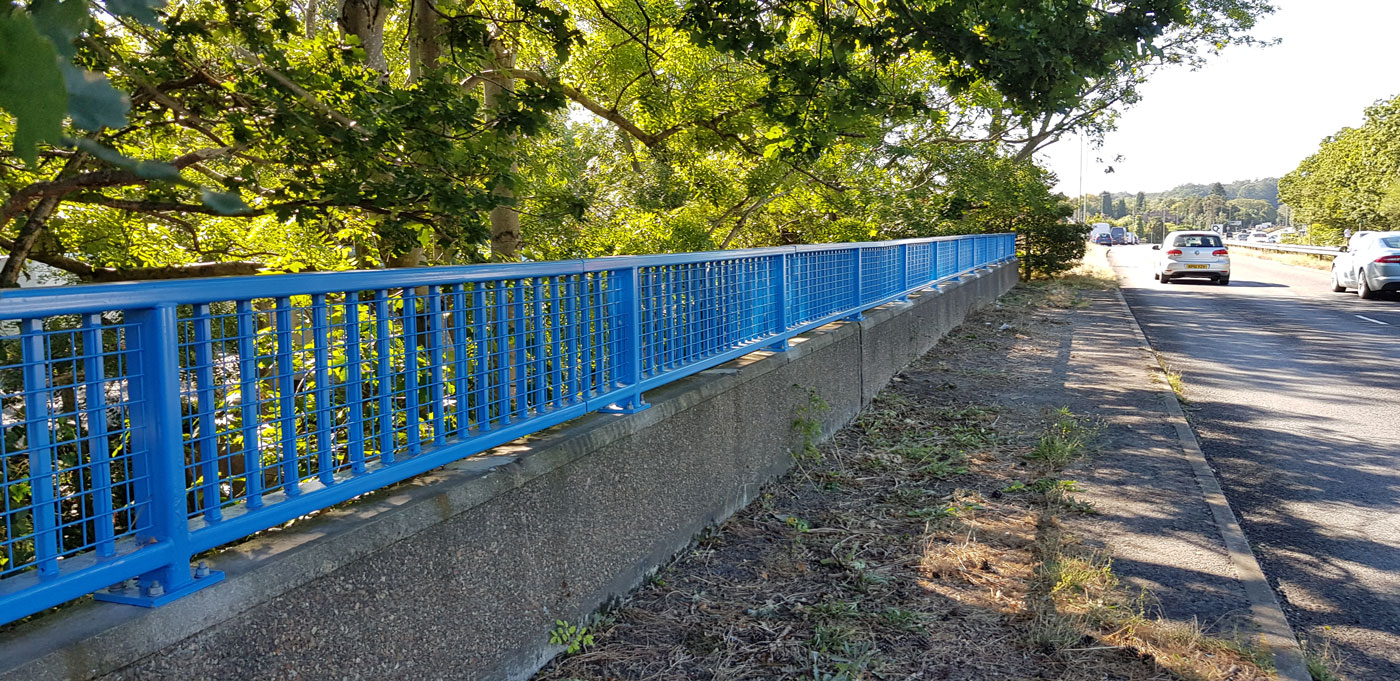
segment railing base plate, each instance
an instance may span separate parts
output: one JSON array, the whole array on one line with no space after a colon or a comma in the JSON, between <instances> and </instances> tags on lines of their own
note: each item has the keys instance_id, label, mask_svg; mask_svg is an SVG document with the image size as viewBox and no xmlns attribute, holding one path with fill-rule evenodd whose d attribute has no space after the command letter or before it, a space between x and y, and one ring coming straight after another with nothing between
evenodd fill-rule
<instances>
[{"instance_id":1,"label":"railing base plate","mask_svg":"<svg viewBox=\"0 0 1400 681\"><path fill-rule=\"evenodd\" d=\"M151 608L157 607L186 596L222 581L226 575L221 571L210 570L207 575L194 578L181 588L166 591L158 596L149 596L147 587L142 587L137 591L118 592L102 591L95 592L93 596L95 600Z\"/></svg>"},{"instance_id":2,"label":"railing base plate","mask_svg":"<svg viewBox=\"0 0 1400 681\"><path fill-rule=\"evenodd\" d=\"M632 414L640 412L650 408L651 404L644 402L633 403L629 402L620 404L616 403L605 406L598 409L599 413L622 414Z\"/></svg>"}]
</instances>

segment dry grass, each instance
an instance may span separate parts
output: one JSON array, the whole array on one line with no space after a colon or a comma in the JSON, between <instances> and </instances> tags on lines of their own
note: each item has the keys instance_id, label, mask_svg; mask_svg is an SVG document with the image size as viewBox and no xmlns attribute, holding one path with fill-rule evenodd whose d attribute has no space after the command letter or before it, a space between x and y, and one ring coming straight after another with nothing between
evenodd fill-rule
<instances>
[{"instance_id":1,"label":"dry grass","mask_svg":"<svg viewBox=\"0 0 1400 681\"><path fill-rule=\"evenodd\" d=\"M701 538L626 602L589 625L594 644L553 662L535 677L542 680L767 679L850 681L881 679L960 679L972 681L1019 679L1265 679L1269 676L1248 655L1194 630L1144 616L1144 597L1120 589L1106 559L1077 554L1075 541L1061 531L1055 514L1093 511L1073 498L1074 482L1055 478L1059 464L1092 451L1093 430L1083 418L1051 408L978 401L990 385L1023 385L1054 356L1055 334L1073 306L1074 283L1056 285L1023 287L996 308L977 313L951 335L959 340L920 360L845 428L793 473L767 488L759 500ZM1078 440L1066 457L1035 456L1056 435Z\"/></svg>"},{"instance_id":2,"label":"dry grass","mask_svg":"<svg viewBox=\"0 0 1400 681\"><path fill-rule=\"evenodd\" d=\"M1162 371L1161 377L1183 405L1188 405L1190 401L1186 393L1186 387L1184 381L1180 372L1174 368L1160 352L1153 350L1153 353Z\"/></svg>"},{"instance_id":3,"label":"dry grass","mask_svg":"<svg viewBox=\"0 0 1400 681\"><path fill-rule=\"evenodd\" d=\"M1274 252L1238 247L1231 251L1231 256L1242 256L1275 261L1285 264L1305 267L1330 272L1333 259L1329 257L1297 253Z\"/></svg>"}]
</instances>

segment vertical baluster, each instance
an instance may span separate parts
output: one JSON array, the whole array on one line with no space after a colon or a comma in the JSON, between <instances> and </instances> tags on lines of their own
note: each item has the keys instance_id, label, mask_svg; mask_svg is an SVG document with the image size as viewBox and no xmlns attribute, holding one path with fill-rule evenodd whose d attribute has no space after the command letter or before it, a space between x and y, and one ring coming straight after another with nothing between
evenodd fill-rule
<instances>
[{"instance_id":1,"label":"vertical baluster","mask_svg":"<svg viewBox=\"0 0 1400 681\"><path fill-rule=\"evenodd\" d=\"M704 351L707 356L713 354L719 346L721 303L721 288L723 280L720 267L717 263L709 262L705 264L707 271L705 293L705 307L706 313Z\"/></svg>"},{"instance_id":2,"label":"vertical baluster","mask_svg":"<svg viewBox=\"0 0 1400 681\"><path fill-rule=\"evenodd\" d=\"M561 324L562 306L560 276L550 277L551 346L552 360L552 369L553 403L556 408L564 406L564 395L567 389L564 383L563 362L566 342L564 338L565 329Z\"/></svg>"},{"instance_id":3,"label":"vertical baluster","mask_svg":"<svg viewBox=\"0 0 1400 681\"><path fill-rule=\"evenodd\" d=\"M567 340L569 403L579 399L582 391L581 380L579 342L582 330L582 323L575 308L583 301L582 286L586 273L566 277L564 281L565 288L564 295Z\"/></svg>"},{"instance_id":4,"label":"vertical baluster","mask_svg":"<svg viewBox=\"0 0 1400 681\"><path fill-rule=\"evenodd\" d=\"M59 510L55 495L54 472L55 455L51 445L50 420L50 364L41 319L26 319L21 322L21 346L23 366L24 395L30 483L30 511L34 540L34 559L40 578L56 577L59 573L58 560L60 549L57 527Z\"/></svg>"},{"instance_id":5,"label":"vertical baluster","mask_svg":"<svg viewBox=\"0 0 1400 681\"><path fill-rule=\"evenodd\" d=\"M605 338L602 327L608 322L604 317L604 298L605 292L603 283L608 275L608 272L595 272L587 283L583 321L585 325L582 346L582 350L585 354L586 373L584 379L585 394L591 397L599 392L601 378L607 359L607 352L601 341Z\"/></svg>"},{"instance_id":6,"label":"vertical baluster","mask_svg":"<svg viewBox=\"0 0 1400 681\"><path fill-rule=\"evenodd\" d=\"M194 328L194 367L196 421L199 432L195 445L201 481L199 485L199 498L206 521L215 523L221 519L221 505L215 420L215 384L213 375L211 310L209 304L196 304L194 308L194 316L191 322Z\"/></svg>"},{"instance_id":7,"label":"vertical baluster","mask_svg":"<svg viewBox=\"0 0 1400 681\"><path fill-rule=\"evenodd\" d=\"M497 374L495 384L495 415L503 426L512 423L510 399L511 380L510 351L509 347L510 337L507 320L510 310L507 281L496 281L493 287L494 353Z\"/></svg>"},{"instance_id":8,"label":"vertical baluster","mask_svg":"<svg viewBox=\"0 0 1400 681\"><path fill-rule=\"evenodd\" d=\"M441 325L442 299L440 286L429 286L425 303L428 325L429 369L431 410L433 415L434 443L440 445L446 443L445 422L445 392L443 335Z\"/></svg>"},{"instance_id":9,"label":"vertical baluster","mask_svg":"<svg viewBox=\"0 0 1400 681\"><path fill-rule=\"evenodd\" d=\"M240 386L240 414L243 450L245 501L247 508L251 510L263 507L263 473L260 438L261 404L258 385L259 377L255 337L256 333L256 321L251 300L236 301Z\"/></svg>"},{"instance_id":10,"label":"vertical baluster","mask_svg":"<svg viewBox=\"0 0 1400 681\"><path fill-rule=\"evenodd\" d=\"M95 548L98 557L109 557L115 554L114 532L116 523L113 516L111 460L105 388L104 350L102 340L102 319L99 313L83 315L81 336L83 351L83 383L90 469Z\"/></svg>"},{"instance_id":11,"label":"vertical baluster","mask_svg":"<svg viewBox=\"0 0 1400 681\"><path fill-rule=\"evenodd\" d=\"M358 475L366 471L365 458L364 425L364 381L362 375L362 355L358 292L353 291L345 293L344 312L344 321L346 336L346 346L345 357L346 367L344 389L348 413L348 455L351 466L351 472Z\"/></svg>"},{"instance_id":12,"label":"vertical baluster","mask_svg":"<svg viewBox=\"0 0 1400 681\"><path fill-rule=\"evenodd\" d=\"M524 280L513 280L512 285L513 294L512 303L514 358L512 364L514 379L511 391L515 399L515 413L520 420L528 416L530 391L528 382L529 368L527 360L527 326L525 301L526 289Z\"/></svg>"},{"instance_id":13,"label":"vertical baluster","mask_svg":"<svg viewBox=\"0 0 1400 681\"><path fill-rule=\"evenodd\" d=\"M545 365L545 359L547 347L542 298L543 280L535 277L532 281L532 289L530 327L531 337L529 348L534 352L533 365L532 408L537 413L543 412L547 403L545 393L548 376Z\"/></svg>"},{"instance_id":14,"label":"vertical baluster","mask_svg":"<svg viewBox=\"0 0 1400 681\"><path fill-rule=\"evenodd\" d=\"M662 363L662 371L670 370L676 366L676 357L675 352L680 336L677 326L678 317L675 284L676 271L675 266L664 266L659 269L662 275L661 294L661 309L664 316L664 329L661 337Z\"/></svg>"},{"instance_id":15,"label":"vertical baluster","mask_svg":"<svg viewBox=\"0 0 1400 681\"><path fill-rule=\"evenodd\" d=\"M421 453L420 410L418 349L418 297L413 288L403 288L402 293L402 306L401 315L404 343L404 366L403 373L407 446L409 456L415 456Z\"/></svg>"},{"instance_id":16,"label":"vertical baluster","mask_svg":"<svg viewBox=\"0 0 1400 681\"><path fill-rule=\"evenodd\" d=\"M396 462L396 439L394 431L394 413L392 401L393 386L392 369L391 319L389 309L389 292L385 288L374 291L376 372L376 390L378 406L377 420L380 443L380 461L382 465L390 465Z\"/></svg>"},{"instance_id":17,"label":"vertical baluster","mask_svg":"<svg viewBox=\"0 0 1400 681\"><path fill-rule=\"evenodd\" d=\"M312 296L313 359L315 363L313 396L315 403L316 425L316 447L315 454L319 481L326 486L334 485L334 451L332 433L333 411L331 399L329 356L330 344L327 302L325 294L317 293Z\"/></svg>"},{"instance_id":18,"label":"vertical baluster","mask_svg":"<svg viewBox=\"0 0 1400 681\"><path fill-rule=\"evenodd\" d=\"M467 342L467 300L465 284L454 284L451 289L453 311L454 377L456 404L456 427L453 434L458 437L467 437L470 420L469 402L470 384L470 365Z\"/></svg>"},{"instance_id":19,"label":"vertical baluster","mask_svg":"<svg viewBox=\"0 0 1400 681\"><path fill-rule=\"evenodd\" d=\"M275 312L277 356L278 415L283 489L288 496L296 496L301 493L295 414L293 363L293 346L291 312L291 300L286 297L278 297Z\"/></svg>"},{"instance_id":20,"label":"vertical baluster","mask_svg":"<svg viewBox=\"0 0 1400 681\"><path fill-rule=\"evenodd\" d=\"M473 376L474 386L472 392L476 416L476 426L480 432L486 432L492 429L492 420L490 408L490 379L489 370L491 361L490 342L487 336L487 322L489 311L487 304L487 296L484 282L474 282L473 287L473 305L472 309L473 329Z\"/></svg>"}]
</instances>

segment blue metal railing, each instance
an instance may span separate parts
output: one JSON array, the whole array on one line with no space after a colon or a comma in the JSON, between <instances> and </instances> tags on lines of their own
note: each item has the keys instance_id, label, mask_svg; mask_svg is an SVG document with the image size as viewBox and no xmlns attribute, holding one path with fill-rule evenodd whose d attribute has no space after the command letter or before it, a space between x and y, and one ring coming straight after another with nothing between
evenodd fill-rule
<instances>
[{"instance_id":1,"label":"blue metal railing","mask_svg":"<svg viewBox=\"0 0 1400 681\"><path fill-rule=\"evenodd\" d=\"M855 244L835 244L553 262L152 282L6 291L0 301L0 623L91 593L104 600L154 606L217 581L221 574L190 565L193 555L592 411L633 411L644 407L642 392L761 348L781 349L797 334L1014 256L1014 236L1000 234Z\"/></svg>"}]
</instances>

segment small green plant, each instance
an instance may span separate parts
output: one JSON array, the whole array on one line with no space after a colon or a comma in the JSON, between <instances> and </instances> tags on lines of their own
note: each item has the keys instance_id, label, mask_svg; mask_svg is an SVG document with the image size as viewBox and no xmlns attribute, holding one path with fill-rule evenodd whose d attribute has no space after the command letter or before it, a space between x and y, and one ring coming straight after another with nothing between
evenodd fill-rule
<instances>
[{"instance_id":1,"label":"small green plant","mask_svg":"<svg viewBox=\"0 0 1400 681\"><path fill-rule=\"evenodd\" d=\"M1321 648L1309 646L1307 640L1302 640L1303 650L1306 667L1313 681L1342 681L1342 677L1334 671L1338 664L1337 656L1332 650L1329 642L1325 642Z\"/></svg>"},{"instance_id":2,"label":"small green plant","mask_svg":"<svg viewBox=\"0 0 1400 681\"><path fill-rule=\"evenodd\" d=\"M813 637L809 643L810 647L821 652L828 652L839 651L846 647L857 643L858 634L854 628L846 624L826 623L820 623L815 626Z\"/></svg>"},{"instance_id":3,"label":"small green plant","mask_svg":"<svg viewBox=\"0 0 1400 681\"><path fill-rule=\"evenodd\" d=\"M859 604L855 601L827 600L806 608L807 612L819 619L826 621L855 618L859 615Z\"/></svg>"},{"instance_id":4,"label":"small green plant","mask_svg":"<svg viewBox=\"0 0 1400 681\"><path fill-rule=\"evenodd\" d=\"M793 455L800 461L809 461L819 464L823 458L817 446L822 437L822 417L831 410L829 405L813 388L805 388L809 398L806 403L798 407L793 427L801 439L800 447Z\"/></svg>"},{"instance_id":5,"label":"small green plant","mask_svg":"<svg viewBox=\"0 0 1400 681\"><path fill-rule=\"evenodd\" d=\"M1189 404L1189 400L1185 392L1185 388L1181 373L1173 368L1161 354L1154 351L1157 359L1162 370L1164 379L1169 387L1181 403L1185 404Z\"/></svg>"},{"instance_id":6,"label":"small green plant","mask_svg":"<svg viewBox=\"0 0 1400 681\"><path fill-rule=\"evenodd\" d=\"M880 618L885 624L891 627L907 631L919 631L921 624L921 618L920 614L912 611L895 607L889 607L881 613Z\"/></svg>"},{"instance_id":7,"label":"small green plant","mask_svg":"<svg viewBox=\"0 0 1400 681\"><path fill-rule=\"evenodd\" d=\"M795 529L800 533L807 533L811 531L810 524L806 520L796 516L787 516L782 519L786 525Z\"/></svg>"},{"instance_id":8,"label":"small green plant","mask_svg":"<svg viewBox=\"0 0 1400 681\"><path fill-rule=\"evenodd\" d=\"M575 625L563 620L556 620L555 626L550 635L550 644L565 646L565 655L574 655L594 645L594 639L587 626L581 624Z\"/></svg>"},{"instance_id":9,"label":"small green plant","mask_svg":"<svg viewBox=\"0 0 1400 681\"><path fill-rule=\"evenodd\" d=\"M1093 433L1092 429L1082 424L1080 419L1066 407L1062 407L1055 412L1055 420L1040 438L1035 447L1025 458L1042 461L1056 468L1062 467L1083 455L1088 437Z\"/></svg>"}]
</instances>

